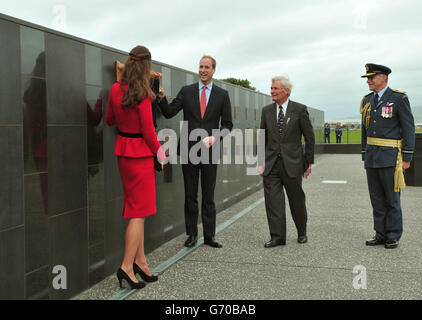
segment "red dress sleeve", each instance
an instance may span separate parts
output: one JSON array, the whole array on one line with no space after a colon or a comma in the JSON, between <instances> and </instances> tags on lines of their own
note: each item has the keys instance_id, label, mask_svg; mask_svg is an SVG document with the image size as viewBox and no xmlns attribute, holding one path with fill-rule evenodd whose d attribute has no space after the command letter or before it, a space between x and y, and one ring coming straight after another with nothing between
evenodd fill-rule
<instances>
[{"instance_id":1,"label":"red dress sleeve","mask_svg":"<svg viewBox=\"0 0 422 320\"><path fill-rule=\"evenodd\" d=\"M158 156L162 162L166 157L162 149L156 133L155 128L153 124L153 119L151 103L150 97L142 101L140 105L138 105L137 109L140 120L143 136L144 140L152 152Z\"/></svg>"}]
</instances>

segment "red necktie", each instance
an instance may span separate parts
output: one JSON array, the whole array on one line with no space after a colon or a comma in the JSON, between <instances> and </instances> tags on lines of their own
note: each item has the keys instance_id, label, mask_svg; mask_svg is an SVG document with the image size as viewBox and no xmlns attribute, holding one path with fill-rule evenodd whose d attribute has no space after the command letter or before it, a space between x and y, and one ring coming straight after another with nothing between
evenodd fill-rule
<instances>
[{"instance_id":1,"label":"red necktie","mask_svg":"<svg viewBox=\"0 0 422 320\"><path fill-rule=\"evenodd\" d=\"M200 105L201 113L201 117L203 118L205 113L206 107L206 96L205 89L206 91L206 86L204 86L201 94Z\"/></svg>"}]
</instances>

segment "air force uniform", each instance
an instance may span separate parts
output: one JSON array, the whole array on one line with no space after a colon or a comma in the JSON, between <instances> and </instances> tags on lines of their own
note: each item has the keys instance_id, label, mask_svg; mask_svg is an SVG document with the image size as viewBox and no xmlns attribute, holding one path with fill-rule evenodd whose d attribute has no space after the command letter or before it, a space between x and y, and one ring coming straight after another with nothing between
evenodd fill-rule
<instances>
[{"instance_id":1,"label":"air force uniform","mask_svg":"<svg viewBox=\"0 0 422 320\"><path fill-rule=\"evenodd\" d=\"M370 198L373 209L374 227L376 235L368 245L382 244L391 240L396 241L395 248L402 234L402 213L400 199L400 189L405 187L404 175L402 168L402 161L410 162L413 157L415 142L415 129L414 120L407 95L403 91L393 90L387 86L378 93L372 92L364 96L361 102L360 111L362 115L362 159L365 164ZM388 67L372 64L366 64L367 73L361 77L369 77L379 73L388 75L391 71Z\"/></svg>"}]
</instances>

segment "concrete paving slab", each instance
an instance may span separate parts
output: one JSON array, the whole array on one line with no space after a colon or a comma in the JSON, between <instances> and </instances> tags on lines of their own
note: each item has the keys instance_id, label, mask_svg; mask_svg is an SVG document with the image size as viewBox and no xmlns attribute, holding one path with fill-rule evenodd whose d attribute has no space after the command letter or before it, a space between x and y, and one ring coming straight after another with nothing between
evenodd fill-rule
<instances>
[{"instance_id":1,"label":"concrete paving slab","mask_svg":"<svg viewBox=\"0 0 422 320\"><path fill-rule=\"evenodd\" d=\"M218 233L216 237L224 246L221 250L202 245L160 274L158 282L149 284L143 289L128 296L127 300L169 300L238 299L263 300L272 299L422 299L422 251L420 231L422 227L422 187L407 187L401 194L404 220L404 232L398 249L388 250L382 246L367 247L364 241L374 234L371 209L365 175L359 155L323 155L318 157L311 176L303 184L307 198L309 243L298 245L296 230L287 205L287 245L268 249L264 248L264 243L270 239L264 203L258 205L225 229ZM181 235L148 254L147 258L152 269L173 256L182 249L186 235ZM115 274L111 276L73 299L108 299L120 292ZM217 215L218 226L262 198L264 193L260 190ZM353 273L355 266L364 266L366 273L367 289L355 289L352 282L363 275L362 270ZM346 180L347 184L324 184L322 180Z\"/></svg>"}]
</instances>

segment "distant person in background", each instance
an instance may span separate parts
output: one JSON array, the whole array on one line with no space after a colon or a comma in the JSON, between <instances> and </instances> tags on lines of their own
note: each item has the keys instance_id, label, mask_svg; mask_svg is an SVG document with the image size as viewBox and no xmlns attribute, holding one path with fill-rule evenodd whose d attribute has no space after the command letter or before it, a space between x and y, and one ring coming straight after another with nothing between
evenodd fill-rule
<instances>
[{"instance_id":1,"label":"distant person in background","mask_svg":"<svg viewBox=\"0 0 422 320\"><path fill-rule=\"evenodd\" d=\"M402 212L400 198L400 190L405 187L404 176L403 172L410 167L410 163L413 157L415 142L415 125L408 98L405 92L391 89L387 86L388 77L392 70L385 66L374 64L366 64L366 74L361 77L367 77L367 84L372 92L364 96L361 102L360 112L362 116L362 158L366 172L370 197L373 210L374 228L376 233L372 239L365 242L367 246L384 245L387 249L397 248L402 232Z\"/></svg>"},{"instance_id":2,"label":"distant person in background","mask_svg":"<svg viewBox=\"0 0 422 320\"><path fill-rule=\"evenodd\" d=\"M324 129L324 143L327 143L327 140L329 144L330 142L330 127L328 123L326 123Z\"/></svg>"},{"instance_id":3,"label":"distant person in background","mask_svg":"<svg viewBox=\"0 0 422 320\"><path fill-rule=\"evenodd\" d=\"M108 125L117 125L119 133L116 140L115 153L118 157L118 164L124 191L124 202L123 217L130 220L126 231L125 242L125 252L123 262L117 273L118 280L121 288L122 279L126 280L132 289L139 289L145 286L144 282L139 282L136 277L137 272L145 282L152 282L158 280L157 276L151 275L144 252L144 226L145 218L156 213L155 177L153 156L157 155L162 164L165 159L165 155L160 146L154 126L152 113L151 102L155 97L150 85L151 55L148 49L142 46L137 46L130 52L124 68L121 80L113 85L110 91L108 107L105 120Z\"/></svg>"},{"instance_id":4,"label":"distant person in background","mask_svg":"<svg viewBox=\"0 0 422 320\"><path fill-rule=\"evenodd\" d=\"M342 130L340 121L339 123L338 121L336 127L335 131L336 139L336 143L341 144Z\"/></svg>"}]
</instances>

